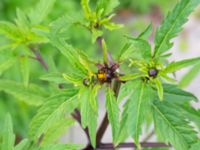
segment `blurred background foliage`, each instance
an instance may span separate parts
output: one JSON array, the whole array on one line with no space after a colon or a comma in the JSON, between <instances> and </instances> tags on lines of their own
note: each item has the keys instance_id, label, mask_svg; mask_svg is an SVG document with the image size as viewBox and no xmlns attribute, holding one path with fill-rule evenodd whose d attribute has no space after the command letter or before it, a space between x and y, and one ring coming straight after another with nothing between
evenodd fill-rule
<instances>
[{"instance_id":1,"label":"blurred background foliage","mask_svg":"<svg viewBox=\"0 0 200 150\"><path fill-rule=\"evenodd\" d=\"M162 18L166 13L178 0L120 0L121 4L116 10L116 15L113 21L119 22L125 24L125 27L119 30L111 32L106 32L105 36L108 46L109 50L114 56L118 55L119 51L123 46L124 35L136 35L146 28L151 21L153 25L157 26ZM2 121L6 113L10 112L12 116L16 132L20 138L27 135L27 130L30 120L36 111L37 107L33 107L26 104L25 102L16 100L15 98L3 92L0 92L0 129L2 126ZM98 46L91 43L91 37L90 33L81 27L71 27L71 29L66 33L66 37L68 37L71 44L80 49L88 52L86 53L94 59L98 59L102 58L100 49L98 52ZM50 14L43 24L47 26L53 21L58 18L66 14L72 17L72 18L78 16L82 13L80 2L80 0L57 0ZM40 51L45 60L49 65L49 72L63 72L70 71L70 67L66 59L61 55L62 54L48 43L40 45ZM32 6L33 6L39 1L33 0L0 0L0 20L4 20L13 21L16 16L16 8L19 8L26 12L28 12ZM39 80L47 71L43 68L42 68L40 64L34 60L30 59L29 65L30 69L30 84L32 83L40 85L41 88L47 91L46 95L49 96L54 93L55 93L58 88L56 84L49 86L50 83L40 80ZM0 74L0 79L7 79L22 82L22 79L18 63L15 63L11 68L2 74ZM10 57L11 53L7 48L6 50L0 51L0 64L8 58ZM4 37L0 34L0 46L4 45L7 42ZM94 7L97 0L91 0ZM23 47L18 47L18 49L23 49Z\"/></svg>"}]
</instances>

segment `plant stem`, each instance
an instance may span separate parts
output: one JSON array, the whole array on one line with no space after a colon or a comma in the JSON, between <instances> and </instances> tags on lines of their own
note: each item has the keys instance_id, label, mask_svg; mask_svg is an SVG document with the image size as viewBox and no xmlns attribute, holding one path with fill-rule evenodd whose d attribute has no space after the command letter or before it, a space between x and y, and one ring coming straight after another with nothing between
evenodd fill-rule
<instances>
[{"instance_id":1,"label":"plant stem","mask_svg":"<svg viewBox=\"0 0 200 150\"><path fill-rule=\"evenodd\" d=\"M35 47L31 46L29 46L30 50L35 54L35 58L43 67L47 72L49 68L47 63L45 62L40 53Z\"/></svg>"},{"instance_id":2,"label":"plant stem","mask_svg":"<svg viewBox=\"0 0 200 150\"><path fill-rule=\"evenodd\" d=\"M136 144L132 143L122 143L120 144L116 147L114 147L112 143L107 143L105 144L100 144L99 148L102 149L106 149L106 150L110 149L121 148L136 148L137 146ZM164 143L154 143L148 142L150 143L140 143L141 147L146 148L160 148L171 147L171 145L168 145Z\"/></svg>"}]
</instances>

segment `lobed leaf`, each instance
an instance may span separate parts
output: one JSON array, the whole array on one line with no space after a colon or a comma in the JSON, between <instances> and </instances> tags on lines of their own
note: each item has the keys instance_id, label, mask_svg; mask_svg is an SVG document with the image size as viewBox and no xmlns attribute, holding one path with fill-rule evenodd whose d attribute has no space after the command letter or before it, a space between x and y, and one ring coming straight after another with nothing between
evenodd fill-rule
<instances>
[{"instance_id":1,"label":"lobed leaf","mask_svg":"<svg viewBox=\"0 0 200 150\"><path fill-rule=\"evenodd\" d=\"M26 87L22 84L18 83L14 81L5 80L1 80L0 83L0 90L12 95L13 96L19 100L23 101L28 104L37 106L41 105L44 101L45 96L49 95L48 94L42 90L41 89L41 88L35 85L31 85L28 87Z\"/></svg>"},{"instance_id":2,"label":"lobed leaf","mask_svg":"<svg viewBox=\"0 0 200 150\"><path fill-rule=\"evenodd\" d=\"M89 133L90 138L92 146L95 148L96 146L96 130L97 126L98 108L96 103L97 95L97 91L99 88L99 86L95 86L97 87L93 87L93 89L90 87L83 87L80 91L79 95L81 108L81 123L83 127L84 128L88 127Z\"/></svg>"},{"instance_id":3,"label":"lobed leaf","mask_svg":"<svg viewBox=\"0 0 200 150\"><path fill-rule=\"evenodd\" d=\"M153 105L152 104L153 109L154 123L156 131L157 136L163 141L164 141L173 145L173 147L177 150L188 150L191 146L193 144L198 141L196 140L198 139L195 131L194 130L185 119L185 117L181 114L179 108L165 100L163 102L155 101Z\"/></svg>"},{"instance_id":4,"label":"lobed leaf","mask_svg":"<svg viewBox=\"0 0 200 150\"><path fill-rule=\"evenodd\" d=\"M30 74L29 64L29 60L27 56L22 56L19 58L20 64L20 69L23 82L25 87L27 87L29 83L29 74L30 76L29 72Z\"/></svg>"},{"instance_id":5,"label":"lobed leaf","mask_svg":"<svg viewBox=\"0 0 200 150\"><path fill-rule=\"evenodd\" d=\"M189 85L192 81L194 78L195 80L195 78L200 72L200 63L198 63L194 65L193 68L188 71L189 72L185 74L179 82L179 86L181 87L185 87Z\"/></svg>"},{"instance_id":6,"label":"lobed leaf","mask_svg":"<svg viewBox=\"0 0 200 150\"><path fill-rule=\"evenodd\" d=\"M140 59L144 60L149 61L151 57L151 47L148 42L144 41L146 40L139 39L135 39L131 37L128 37L129 41L129 43L125 45L123 49L121 51L118 59L119 61L123 61L131 58L134 59Z\"/></svg>"},{"instance_id":7,"label":"lobed leaf","mask_svg":"<svg viewBox=\"0 0 200 150\"><path fill-rule=\"evenodd\" d=\"M3 133L2 140L1 149L4 150L14 150L14 147L13 149L15 142L15 136L13 130L13 126L12 122L11 117L8 113L6 116L6 118L4 124Z\"/></svg>"},{"instance_id":8,"label":"lobed leaf","mask_svg":"<svg viewBox=\"0 0 200 150\"><path fill-rule=\"evenodd\" d=\"M30 143L31 142L27 139L22 140L19 144L17 144L14 149L15 150L25 150L29 149Z\"/></svg>"},{"instance_id":9,"label":"lobed leaf","mask_svg":"<svg viewBox=\"0 0 200 150\"><path fill-rule=\"evenodd\" d=\"M30 11L29 15L28 15L32 25L36 25L39 24L45 19L52 9L56 0L40 0L37 4L35 8Z\"/></svg>"},{"instance_id":10,"label":"lobed leaf","mask_svg":"<svg viewBox=\"0 0 200 150\"><path fill-rule=\"evenodd\" d=\"M76 89L70 89L72 90L67 90L55 95L50 97L45 100L46 101L41 107L38 111L39 112L35 115L30 124L30 128L29 133L30 137L36 140L42 135L46 133L49 128L62 118L65 118L65 113L71 113L75 108L78 104L77 99L77 93Z\"/></svg>"},{"instance_id":11,"label":"lobed leaf","mask_svg":"<svg viewBox=\"0 0 200 150\"><path fill-rule=\"evenodd\" d=\"M112 128L112 134L114 144L116 142L119 128L119 110L116 98L114 93L111 88L108 88L106 91L106 109L108 114L108 118Z\"/></svg>"},{"instance_id":12,"label":"lobed leaf","mask_svg":"<svg viewBox=\"0 0 200 150\"><path fill-rule=\"evenodd\" d=\"M172 11L168 13L167 17L165 18L161 24L161 25L157 30L155 36L155 42L154 40L155 46L154 57L158 57L163 53L170 49L172 47L173 43L171 43L171 39L175 37L182 29L182 27L186 22L188 17L195 7L197 7L200 2L199 0L181 0L175 7Z\"/></svg>"},{"instance_id":13,"label":"lobed leaf","mask_svg":"<svg viewBox=\"0 0 200 150\"><path fill-rule=\"evenodd\" d=\"M114 8L116 8L119 4L119 0L100 0L97 2L96 11L97 14L101 14L101 18L102 17L109 14L113 12Z\"/></svg>"},{"instance_id":14,"label":"lobed leaf","mask_svg":"<svg viewBox=\"0 0 200 150\"><path fill-rule=\"evenodd\" d=\"M198 58L187 59L175 62L170 63L164 70L164 72L169 73L182 69L186 67L194 65L200 62L200 57L196 57Z\"/></svg>"}]
</instances>

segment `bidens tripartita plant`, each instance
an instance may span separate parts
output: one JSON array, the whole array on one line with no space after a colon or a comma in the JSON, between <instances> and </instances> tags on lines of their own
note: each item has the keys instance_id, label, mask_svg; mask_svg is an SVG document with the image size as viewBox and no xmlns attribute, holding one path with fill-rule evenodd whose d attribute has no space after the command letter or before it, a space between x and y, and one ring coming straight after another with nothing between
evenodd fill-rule
<instances>
[{"instance_id":1,"label":"bidens tripartita plant","mask_svg":"<svg viewBox=\"0 0 200 150\"><path fill-rule=\"evenodd\" d=\"M16 145L12 127L12 123L10 115L6 116L4 131L1 137L0 146L1 150L43 150L106 149L124 148L149 149L153 150L158 148L168 149L173 148L177 150L198 150L200 147L200 140L198 136L200 125L200 111L193 108L190 103L199 101L193 94L185 91L179 87L174 75L176 71L186 67L200 64L200 57L178 61L168 62L167 59L170 55L169 51L173 45L171 41L181 30L183 25L192 11L200 2L200 0L182 0L170 11L156 31L155 38L153 46L147 41L152 31L151 23L145 30L145 31L136 37L126 36L127 41L120 51L116 46L116 50L120 52L118 57L114 57L109 51L104 33L121 28L124 26L112 22L113 10L119 4L118 0L99 0L96 4L95 8L90 7L89 0L82 0L83 15L72 17L66 15L59 18L48 25L42 22L51 10L56 0L41 0L38 5L27 14L18 9L17 12L17 17L14 23L2 21L0 23L0 33L3 34L8 41L8 45L4 46L3 49L11 49L10 59L0 66L1 72L7 70L18 60L21 65L21 75L23 79L23 84L2 79L0 85L1 90L31 105L40 106L37 113L31 121L29 131L29 136ZM71 68L62 73L49 72L41 77L41 79L50 82L49 86L54 90L52 95L49 94L47 89L41 89L39 83L34 85L29 83L30 69L29 65L30 59L37 60L46 70L50 70L51 66L44 61L38 49L43 44L48 43L55 47L60 51L60 55L64 55L66 59L67 65ZM87 52L78 49L71 45L67 32L72 27L81 27L91 33L91 44L98 43L102 51L102 61L97 61L93 58L88 57ZM88 139L88 145L68 144L58 144L60 137L68 127L72 126L75 122L79 123L84 131ZM102 122L99 127L97 122L98 116L98 94L100 90L104 92L106 103L105 102L106 113ZM159 142L154 143L145 141L141 141L140 137L144 126L148 129L153 123L155 133ZM111 125L113 143L102 143L102 139L109 124ZM124 142L131 137L133 141L129 143ZM60 87L55 89L55 82ZM123 108L118 107L123 103ZM19 45L22 49L18 49Z\"/></svg>"}]
</instances>

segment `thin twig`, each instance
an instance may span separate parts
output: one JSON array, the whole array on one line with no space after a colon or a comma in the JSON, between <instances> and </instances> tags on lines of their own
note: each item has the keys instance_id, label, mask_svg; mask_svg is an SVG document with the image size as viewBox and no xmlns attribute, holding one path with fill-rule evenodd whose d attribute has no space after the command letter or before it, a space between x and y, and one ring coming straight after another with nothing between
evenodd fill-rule
<instances>
[{"instance_id":1,"label":"thin twig","mask_svg":"<svg viewBox=\"0 0 200 150\"><path fill-rule=\"evenodd\" d=\"M34 53L35 57L36 60L43 66L46 71L48 71L49 68L47 63L45 62L40 53L35 47L31 46L29 46L30 50Z\"/></svg>"},{"instance_id":2,"label":"thin twig","mask_svg":"<svg viewBox=\"0 0 200 150\"><path fill-rule=\"evenodd\" d=\"M113 147L115 146L111 143L107 143L105 144L100 144L99 149L104 149L108 150L109 148L109 150L117 148L135 148L138 146L134 143L124 143L120 144L116 147ZM164 143L157 143L150 142L146 143L140 143L141 147L146 148L158 148L171 147L171 145L168 145Z\"/></svg>"}]
</instances>

